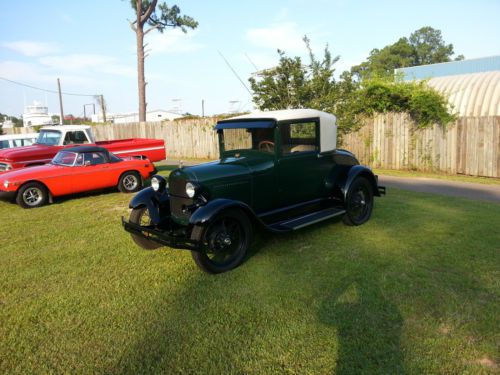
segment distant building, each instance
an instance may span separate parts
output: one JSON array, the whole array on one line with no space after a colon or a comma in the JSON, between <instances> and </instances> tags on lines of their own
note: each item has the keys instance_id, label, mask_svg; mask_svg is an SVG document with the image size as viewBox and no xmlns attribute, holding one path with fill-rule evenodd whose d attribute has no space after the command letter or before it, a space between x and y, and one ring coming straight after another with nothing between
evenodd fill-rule
<instances>
[{"instance_id":1,"label":"distant building","mask_svg":"<svg viewBox=\"0 0 500 375\"><path fill-rule=\"evenodd\" d=\"M52 117L48 112L48 107L41 104L40 102L34 101L33 105L26 106L23 115L23 127L30 127L42 125L53 125Z\"/></svg>"},{"instance_id":2,"label":"distant building","mask_svg":"<svg viewBox=\"0 0 500 375\"><path fill-rule=\"evenodd\" d=\"M14 124L11 120L11 119L6 116L5 115L3 119L0 118L0 120L3 122L0 122L0 126L4 129L7 129L14 128Z\"/></svg>"},{"instance_id":3,"label":"distant building","mask_svg":"<svg viewBox=\"0 0 500 375\"><path fill-rule=\"evenodd\" d=\"M154 110L146 112L146 122L170 121L184 116L170 111L162 110ZM106 120L117 124L134 123L139 122L139 116L137 112L133 112L131 113L112 113L106 114ZM92 122L103 122L103 118L102 114L93 114L92 117Z\"/></svg>"},{"instance_id":4,"label":"distant building","mask_svg":"<svg viewBox=\"0 0 500 375\"><path fill-rule=\"evenodd\" d=\"M396 69L395 74L402 77L404 81L429 79L428 85L447 96L454 112L461 116L500 116L500 55L482 58L474 59Z\"/></svg>"}]
</instances>

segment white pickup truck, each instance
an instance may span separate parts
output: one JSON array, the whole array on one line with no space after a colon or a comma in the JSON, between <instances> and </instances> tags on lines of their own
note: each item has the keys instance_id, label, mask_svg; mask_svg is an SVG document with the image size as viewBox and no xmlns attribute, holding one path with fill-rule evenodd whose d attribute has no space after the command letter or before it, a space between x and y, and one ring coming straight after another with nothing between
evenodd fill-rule
<instances>
[{"instance_id":1,"label":"white pickup truck","mask_svg":"<svg viewBox=\"0 0 500 375\"><path fill-rule=\"evenodd\" d=\"M92 130L91 126L77 125L63 125L61 126L49 126L41 128L40 132L36 141L32 146L21 147L0 150L0 172L25 167L45 164L51 161L58 151L66 147L84 144L94 144L107 149L114 154L118 156L137 156L146 158L153 162L166 159L164 139L156 139L134 138L118 140L113 140L96 142Z\"/></svg>"}]
</instances>

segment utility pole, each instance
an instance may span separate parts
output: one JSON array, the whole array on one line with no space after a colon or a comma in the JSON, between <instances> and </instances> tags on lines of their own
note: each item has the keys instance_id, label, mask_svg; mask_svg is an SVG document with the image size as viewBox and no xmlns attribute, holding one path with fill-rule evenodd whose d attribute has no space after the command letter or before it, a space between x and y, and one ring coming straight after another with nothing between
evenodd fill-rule
<instances>
[{"instance_id":1,"label":"utility pole","mask_svg":"<svg viewBox=\"0 0 500 375\"><path fill-rule=\"evenodd\" d=\"M202 117L205 117L204 112L204 99L202 99L202 104L201 102L202 106Z\"/></svg>"},{"instance_id":2,"label":"utility pole","mask_svg":"<svg viewBox=\"0 0 500 375\"><path fill-rule=\"evenodd\" d=\"M100 98L101 109L103 116L103 122L106 122L106 110L103 96L101 93Z\"/></svg>"},{"instance_id":3,"label":"utility pole","mask_svg":"<svg viewBox=\"0 0 500 375\"><path fill-rule=\"evenodd\" d=\"M63 107L62 96L61 91L60 80L61 79L57 78L58 90L59 97L60 111L60 125L63 125L64 116L63 111Z\"/></svg>"}]
</instances>

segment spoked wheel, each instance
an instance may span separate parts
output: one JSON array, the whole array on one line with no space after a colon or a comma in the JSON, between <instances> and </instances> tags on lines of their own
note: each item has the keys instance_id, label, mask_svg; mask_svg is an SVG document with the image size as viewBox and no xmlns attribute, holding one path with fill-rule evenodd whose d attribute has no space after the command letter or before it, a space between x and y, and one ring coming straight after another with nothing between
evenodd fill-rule
<instances>
[{"instance_id":1,"label":"spoked wheel","mask_svg":"<svg viewBox=\"0 0 500 375\"><path fill-rule=\"evenodd\" d=\"M131 212L129 220L131 223L143 226L147 226L151 225L151 219L149 215L148 209L145 207L141 207L135 208ZM157 249L163 245L156 242L135 234L131 234L133 241L138 245L144 249L149 250ZM144 235L149 236L149 233L143 232Z\"/></svg>"},{"instance_id":2,"label":"spoked wheel","mask_svg":"<svg viewBox=\"0 0 500 375\"><path fill-rule=\"evenodd\" d=\"M128 193L139 191L142 187L142 181L141 177L137 172L133 171L129 171L124 173L121 177L118 184L118 188L121 192Z\"/></svg>"},{"instance_id":3,"label":"spoked wheel","mask_svg":"<svg viewBox=\"0 0 500 375\"><path fill-rule=\"evenodd\" d=\"M26 184L20 188L16 197L16 201L21 207L26 208L34 208L39 207L47 203L48 197L47 189L39 183L33 182Z\"/></svg>"},{"instance_id":4,"label":"spoked wheel","mask_svg":"<svg viewBox=\"0 0 500 375\"><path fill-rule=\"evenodd\" d=\"M370 183L365 177L357 177L352 183L347 194L346 207L346 213L343 218L344 223L348 225L360 225L368 221L371 215L373 207L373 191Z\"/></svg>"},{"instance_id":5,"label":"spoked wheel","mask_svg":"<svg viewBox=\"0 0 500 375\"><path fill-rule=\"evenodd\" d=\"M221 214L208 226L203 235L203 247L198 251L192 251L192 256L196 264L204 271L210 273L220 273L228 271L240 265L244 259L250 243L252 229L251 224L247 216L242 211L231 210Z\"/></svg>"}]
</instances>

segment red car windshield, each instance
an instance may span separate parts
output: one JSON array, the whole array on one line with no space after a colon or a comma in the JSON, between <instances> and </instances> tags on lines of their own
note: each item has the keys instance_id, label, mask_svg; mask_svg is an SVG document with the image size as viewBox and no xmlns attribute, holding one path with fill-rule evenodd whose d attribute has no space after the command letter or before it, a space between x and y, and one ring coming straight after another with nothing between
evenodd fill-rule
<instances>
[{"instance_id":1,"label":"red car windshield","mask_svg":"<svg viewBox=\"0 0 500 375\"><path fill-rule=\"evenodd\" d=\"M56 155L52 160L52 164L69 166L73 166L76 158L77 154L73 152L61 151L56 154Z\"/></svg>"}]
</instances>

